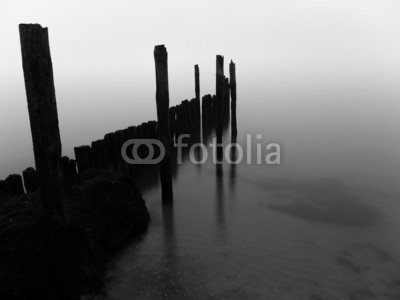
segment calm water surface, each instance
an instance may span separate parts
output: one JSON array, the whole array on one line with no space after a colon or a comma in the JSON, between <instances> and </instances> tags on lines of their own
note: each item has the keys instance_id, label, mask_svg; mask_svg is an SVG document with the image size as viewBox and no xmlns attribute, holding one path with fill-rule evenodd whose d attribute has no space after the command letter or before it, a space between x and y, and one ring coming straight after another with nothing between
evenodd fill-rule
<instances>
[{"instance_id":1,"label":"calm water surface","mask_svg":"<svg viewBox=\"0 0 400 300\"><path fill-rule=\"evenodd\" d=\"M217 177L215 167L210 160L204 165L193 165L187 160L177 171L174 183L174 205L162 207L157 177L152 185L145 187L144 195L152 220L147 233L122 251L107 275L107 299L189 298L296 299L400 299L400 242L398 237L400 222L398 140L398 130L390 127L390 121L372 119L362 111L355 113L357 104L351 112L343 112L339 115L325 105L328 101L313 109L294 108L288 117L283 111L262 113L253 107L239 108L239 142L246 148L246 133L261 133L262 143L279 142L282 150L281 166L242 164L235 166L224 164L222 177ZM256 155L255 139L253 135L253 159ZM369 110L374 106L379 110L380 104L371 102Z\"/></svg>"}]
</instances>

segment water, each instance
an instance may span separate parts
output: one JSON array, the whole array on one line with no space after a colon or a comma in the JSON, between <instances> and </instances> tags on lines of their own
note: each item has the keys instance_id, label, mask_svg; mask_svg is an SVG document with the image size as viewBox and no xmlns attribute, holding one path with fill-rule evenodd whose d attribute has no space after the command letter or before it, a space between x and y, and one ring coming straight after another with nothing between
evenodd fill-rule
<instances>
[{"instance_id":1,"label":"water","mask_svg":"<svg viewBox=\"0 0 400 300\"><path fill-rule=\"evenodd\" d=\"M106 281L107 299L185 298L248 299L400 299L400 243L398 235L400 209L398 181L400 173L398 154L398 130L393 126L396 113L388 96L383 104L371 96L352 102L344 95L335 101L328 90L321 99L310 99L288 106L284 95L280 95L279 101L268 100L274 111L267 109L261 98L250 99L247 107L239 97L239 142L245 149L247 133L258 133L263 135L262 143L279 142L282 150L281 165L277 166L240 163L236 166L224 164L222 177L217 177L215 167L210 160L204 165L193 165L188 160L178 169L174 182L174 205L167 208L161 205L159 186L153 183L143 191L152 220L147 233L139 240L134 242L121 252L108 272ZM256 157L256 140L253 135L252 155ZM308 101L313 104L309 106L304 104Z\"/></svg>"}]
</instances>

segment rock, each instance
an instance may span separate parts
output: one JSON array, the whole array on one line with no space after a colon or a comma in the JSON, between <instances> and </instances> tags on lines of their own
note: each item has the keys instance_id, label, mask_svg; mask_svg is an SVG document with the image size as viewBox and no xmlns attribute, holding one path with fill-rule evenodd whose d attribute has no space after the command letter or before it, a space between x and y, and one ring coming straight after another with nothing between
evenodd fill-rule
<instances>
[{"instance_id":1,"label":"rock","mask_svg":"<svg viewBox=\"0 0 400 300\"><path fill-rule=\"evenodd\" d=\"M88 293L101 290L102 278L113 253L126 242L145 231L150 220L148 212L140 191L128 176L109 170L92 170L78 175L65 186L68 213L70 221L70 230L75 262L82 293ZM46 246L46 238L43 234L40 203L37 192L15 197L9 197L5 195L0 204L0 299L23 299L27 298L44 299L52 298L54 292L50 283L52 277L58 275L48 272L52 254Z\"/></svg>"}]
</instances>

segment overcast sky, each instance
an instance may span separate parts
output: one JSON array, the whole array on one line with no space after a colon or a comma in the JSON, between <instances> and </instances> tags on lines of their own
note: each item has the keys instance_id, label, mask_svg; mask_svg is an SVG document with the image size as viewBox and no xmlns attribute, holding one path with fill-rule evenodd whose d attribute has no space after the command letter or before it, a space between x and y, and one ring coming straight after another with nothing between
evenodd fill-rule
<instances>
[{"instance_id":1,"label":"overcast sky","mask_svg":"<svg viewBox=\"0 0 400 300\"><path fill-rule=\"evenodd\" d=\"M239 91L242 95L267 95L277 89L310 87L323 88L333 83L342 88L350 87L383 89L396 96L400 96L400 20L400 0L329 0L197 1L101 1L62 1L2 0L0 7L0 30L1 42L0 55L0 167L8 168L6 157L25 158L27 151L31 155L32 150L20 52L18 23L38 23L49 28L50 45L53 63L61 133L65 151L71 155L72 147L102 137L105 133L155 118L155 84L153 50L155 44L165 44L168 51L171 101L172 105L194 96L193 64L200 64L202 94L215 92L215 54L223 54L227 60L233 59L237 64ZM388 112L399 108L397 101L386 105Z\"/></svg>"}]
</instances>

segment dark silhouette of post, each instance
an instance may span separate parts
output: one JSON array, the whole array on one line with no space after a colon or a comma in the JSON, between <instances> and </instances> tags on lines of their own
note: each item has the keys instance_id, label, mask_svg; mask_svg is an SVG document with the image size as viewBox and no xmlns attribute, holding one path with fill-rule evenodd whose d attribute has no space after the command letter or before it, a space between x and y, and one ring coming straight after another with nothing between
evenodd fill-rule
<instances>
[{"instance_id":1,"label":"dark silhouette of post","mask_svg":"<svg viewBox=\"0 0 400 300\"><path fill-rule=\"evenodd\" d=\"M77 171L76 160L70 159L69 162L69 171L71 175L71 178L73 178L77 175Z\"/></svg>"},{"instance_id":2,"label":"dark silhouette of post","mask_svg":"<svg viewBox=\"0 0 400 300\"><path fill-rule=\"evenodd\" d=\"M24 194L22 179L21 175L17 174L10 174L5 180L6 183L8 187L8 191L7 194L11 196L18 196Z\"/></svg>"},{"instance_id":3,"label":"dark silhouette of post","mask_svg":"<svg viewBox=\"0 0 400 300\"><path fill-rule=\"evenodd\" d=\"M93 168L93 158L91 146L85 145L84 146L74 147L75 156L78 168L79 173L80 173L84 172Z\"/></svg>"},{"instance_id":4,"label":"dark silhouette of post","mask_svg":"<svg viewBox=\"0 0 400 300\"><path fill-rule=\"evenodd\" d=\"M236 104L237 99L236 80L236 72L235 63L231 60L229 67L230 76L230 80L231 100L231 133L232 137L236 137L238 133L237 128Z\"/></svg>"},{"instance_id":5,"label":"dark silhouette of post","mask_svg":"<svg viewBox=\"0 0 400 300\"><path fill-rule=\"evenodd\" d=\"M223 128L223 111L224 83L225 85L224 78L224 57L220 55L217 55L216 60L216 104L215 102L216 108L216 130L217 148L216 150L218 163L222 160L223 154L222 142Z\"/></svg>"},{"instance_id":6,"label":"dark silhouette of post","mask_svg":"<svg viewBox=\"0 0 400 300\"><path fill-rule=\"evenodd\" d=\"M127 138L125 135L125 131L123 130L117 130L115 133L116 142L117 150L117 169L121 171L125 170L126 168L126 164L123 158L121 153L121 149L124 143L126 142Z\"/></svg>"},{"instance_id":7,"label":"dark silhouette of post","mask_svg":"<svg viewBox=\"0 0 400 300\"><path fill-rule=\"evenodd\" d=\"M195 68L195 87L196 105L196 131L197 129L200 133L201 123L201 112L200 93L200 80L199 75L200 77L199 71L199 67L196 63Z\"/></svg>"},{"instance_id":8,"label":"dark silhouette of post","mask_svg":"<svg viewBox=\"0 0 400 300\"><path fill-rule=\"evenodd\" d=\"M197 100L200 101L200 86L199 71L199 67L196 63L195 68L195 95Z\"/></svg>"},{"instance_id":9,"label":"dark silhouette of post","mask_svg":"<svg viewBox=\"0 0 400 300\"><path fill-rule=\"evenodd\" d=\"M108 161L110 168L115 169L116 169L117 164L118 160L118 151L116 141L116 137L114 132L109 133L105 134L104 138L106 154L108 159Z\"/></svg>"},{"instance_id":10,"label":"dark silhouette of post","mask_svg":"<svg viewBox=\"0 0 400 300\"><path fill-rule=\"evenodd\" d=\"M160 142L165 146L165 155L160 164L160 177L163 203L168 203L173 201L172 175L171 170L171 161L170 146L169 142L170 138L169 127L169 96L167 51L164 45L155 46L154 52L156 76L156 99L158 123L158 134Z\"/></svg>"},{"instance_id":11,"label":"dark silhouette of post","mask_svg":"<svg viewBox=\"0 0 400 300\"><path fill-rule=\"evenodd\" d=\"M30 167L23 171L23 177L24 181L25 189L27 193L35 192L38 188L37 175L36 170L31 167Z\"/></svg>"},{"instance_id":12,"label":"dark silhouette of post","mask_svg":"<svg viewBox=\"0 0 400 300\"><path fill-rule=\"evenodd\" d=\"M55 274L52 288L60 299L79 299L79 295L75 273L72 261L72 254L69 233L69 223L66 211L64 188L62 184L61 151L61 145L52 65L47 28L43 28L38 24L19 24L23 68L30 121L34 154L42 207L42 211L45 227L45 235L54 255L51 259Z\"/></svg>"},{"instance_id":13,"label":"dark silhouette of post","mask_svg":"<svg viewBox=\"0 0 400 300\"><path fill-rule=\"evenodd\" d=\"M8 189L8 186L6 182L4 181L6 180L0 180L0 192L7 194L9 193L7 193Z\"/></svg>"},{"instance_id":14,"label":"dark silhouette of post","mask_svg":"<svg viewBox=\"0 0 400 300\"><path fill-rule=\"evenodd\" d=\"M223 128L224 128L228 127L229 123L230 113L230 96L229 83L229 79L225 77L224 76L223 95Z\"/></svg>"}]
</instances>

